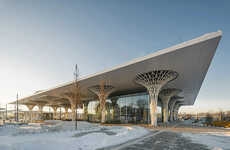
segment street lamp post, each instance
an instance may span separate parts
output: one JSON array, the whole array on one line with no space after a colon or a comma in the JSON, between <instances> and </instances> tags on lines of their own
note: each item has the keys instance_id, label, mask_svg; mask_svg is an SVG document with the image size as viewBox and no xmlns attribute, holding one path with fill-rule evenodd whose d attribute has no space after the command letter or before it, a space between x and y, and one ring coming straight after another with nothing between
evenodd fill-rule
<instances>
[{"instance_id":1,"label":"street lamp post","mask_svg":"<svg viewBox=\"0 0 230 150\"><path fill-rule=\"evenodd\" d=\"M17 92L17 95L16 106L17 104L16 109L16 120L18 123L19 119L19 115L18 102L18 94Z\"/></svg>"}]
</instances>

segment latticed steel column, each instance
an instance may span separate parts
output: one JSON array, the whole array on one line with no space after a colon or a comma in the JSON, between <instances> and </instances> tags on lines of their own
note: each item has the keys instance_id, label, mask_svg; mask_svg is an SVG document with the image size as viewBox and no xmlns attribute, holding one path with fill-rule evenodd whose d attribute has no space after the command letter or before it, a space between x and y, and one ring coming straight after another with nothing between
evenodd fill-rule
<instances>
[{"instance_id":1,"label":"latticed steel column","mask_svg":"<svg viewBox=\"0 0 230 150\"><path fill-rule=\"evenodd\" d=\"M65 106L64 108L65 110L65 120L69 119L68 118L68 112L69 106Z\"/></svg>"},{"instance_id":2,"label":"latticed steel column","mask_svg":"<svg viewBox=\"0 0 230 150\"><path fill-rule=\"evenodd\" d=\"M42 121L43 117L42 119L43 115L43 107L46 105L42 104L38 104L39 112L39 119L41 119Z\"/></svg>"},{"instance_id":3,"label":"latticed steel column","mask_svg":"<svg viewBox=\"0 0 230 150\"><path fill-rule=\"evenodd\" d=\"M149 96L150 105L150 109L151 125L155 127L157 126L157 106L158 96L160 91L162 87L170 81L171 81L177 78L178 74L177 72L169 70L156 70L145 73L140 73L136 75L135 82L143 86L148 90Z\"/></svg>"},{"instance_id":4,"label":"latticed steel column","mask_svg":"<svg viewBox=\"0 0 230 150\"><path fill-rule=\"evenodd\" d=\"M26 105L29 110L30 116L30 121L32 122L33 117L32 116L32 111L35 105L33 104L29 104L27 105Z\"/></svg>"},{"instance_id":5,"label":"latticed steel column","mask_svg":"<svg viewBox=\"0 0 230 150\"><path fill-rule=\"evenodd\" d=\"M169 114L168 109L168 105L171 98L172 97L179 94L181 91L182 90L171 88L167 89L165 89L161 90L160 94L159 95L160 98L162 103L162 108L163 122L166 123L168 122L168 112Z\"/></svg>"},{"instance_id":6,"label":"latticed steel column","mask_svg":"<svg viewBox=\"0 0 230 150\"><path fill-rule=\"evenodd\" d=\"M101 88L101 85L96 85L91 87L90 86L89 91L90 91L94 93L98 96L100 102L101 118L101 123L105 123L106 119L106 110L105 106L106 100L108 97L115 89L113 86L109 85L104 85L102 90ZM104 92L101 92L102 91Z\"/></svg>"},{"instance_id":7,"label":"latticed steel column","mask_svg":"<svg viewBox=\"0 0 230 150\"><path fill-rule=\"evenodd\" d=\"M57 112L58 106L51 106L53 110L53 119L57 119Z\"/></svg>"},{"instance_id":8,"label":"latticed steel column","mask_svg":"<svg viewBox=\"0 0 230 150\"><path fill-rule=\"evenodd\" d=\"M173 116L173 120L177 120L178 118L177 119L178 111L179 109L182 104L179 102L177 102L174 107Z\"/></svg>"},{"instance_id":9,"label":"latticed steel column","mask_svg":"<svg viewBox=\"0 0 230 150\"><path fill-rule=\"evenodd\" d=\"M61 93L61 97L67 99L69 101L71 110L71 115L72 121L76 121L77 120L77 116L76 114L77 108L79 104L78 100L76 100L76 94L75 96L74 91L66 91L68 92L64 92L62 95Z\"/></svg>"},{"instance_id":10,"label":"latticed steel column","mask_svg":"<svg viewBox=\"0 0 230 150\"><path fill-rule=\"evenodd\" d=\"M169 104L170 114L169 121L173 121L174 119L174 110L175 104L179 102L180 101L182 101L183 97L177 96L173 96L170 100Z\"/></svg>"},{"instance_id":11,"label":"latticed steel column","mask_svg":"<svg viewBox=\"0 0 230 150\"><path fill-rule=\"evenodd\" d=\"M84 116L84 120L88 120L88 107L89 101L84 101L83 104Z\"/></svg>"}]
</instances>

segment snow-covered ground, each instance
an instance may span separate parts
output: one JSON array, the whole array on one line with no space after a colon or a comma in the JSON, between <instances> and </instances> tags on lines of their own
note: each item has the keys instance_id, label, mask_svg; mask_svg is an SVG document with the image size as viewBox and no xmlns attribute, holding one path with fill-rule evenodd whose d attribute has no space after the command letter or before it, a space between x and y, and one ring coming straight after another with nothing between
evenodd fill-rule
<instances>
[{"instance_id":1,"label":"snow-covered ground","mask_svg":"<svg viewBox=\"0 0 230 150\"><path fill-rule=\"evenodd\" d=\"M181 123L184 125L189 125L193 126L194 131L197 131L194 133L184 132L181 134L185 137L187 137L193 141L191 142L207 145L210 149L215 150L229 150L230 148L230 130L228 131L227 129L226 131L220 130L225 128L215 127L217 128L213 127L212 130L208 128L206 130L205 126L204 128L196 128L196 126L199 127L203 127L203 123L202 121L194 123L193 124L193 120L186 120ZM198 133L196 132L200 131L195 129L201 129L199 130L203 132ZM218 133L218 129L220 129L219 131ZM190 131L192 131L191 129ZM210 131L212 132L209 132Z\"/></svg>"},{"instance_id":2,"label":"snow-covered ground","mask_svg":"<svg viewBox=\"0 0 230 150\"><path fill-rule=\"evenodd\" d=\"M211 132L209 133L196 134L192 133L184 133L182 134L184 137L188 137L193 141L191 142L203 144L208 146L210 149L215 150L229 150L230 148L230 132Z\"/></svg>"},{"instance_id":3,"label":"snow-covered ground","mask_svg":"<svg viewBox=\"0 0 230 150\"><path fill-rule=\"evenodd\" d=\"M145 135L149 133L147 129L140 127L134 126L130 127L114 126L109 127L105 126L101 126L97 124L93 124L86 122L78 122L78 130L74 130L74 123L70 122L56 121L57 122L49 121L48 120L48 124L34 124L19 126L12 126L0 127L0 150L46 150L66 150L64 149L73 150L81 149L86 150L93 150L99 148L115 145L126 142L126 141L140 137Z\"/></svg>"}]
</instances>

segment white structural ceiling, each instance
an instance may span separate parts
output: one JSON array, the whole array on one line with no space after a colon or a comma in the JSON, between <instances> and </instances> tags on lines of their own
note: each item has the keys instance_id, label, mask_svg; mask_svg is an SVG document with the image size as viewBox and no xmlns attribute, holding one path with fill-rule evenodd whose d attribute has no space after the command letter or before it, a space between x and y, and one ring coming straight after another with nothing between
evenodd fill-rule
<instances>
[{"instance_id":1,"label":"white structural ceiling","mask_svg":"<svg viewBox=\"0 0 230 150\"><path fill-rule=\"evenodd\" d=\"M140 58L135 59L131 61L113 68L84 77L79 80L80 87L82 92L84 96L84 101L88 101L96 98L97 96L93 92L89 92L89 88L99 84L102 79L114 88L113 91L109 96L110 97L119 95L123 94L127 94L141 92L146 91L146 88L137 83L135 80L138 74L149 72L156 70L168 70L175 71L178 75L175 79L169 82L161 88L163 89L170 88L179 89L182 91L179 96L184 97L183 105L193 105L195 101L203 81L207 72L220 40L222 35L221 31L206 34L199 37L165 49L156 52ZM41 91L27 97L20 99L18 103L25 104L32 104L41 103L45 105L48 104L69 104L69 101L63 97L64 93L69 90L73 82L70 82L65 84L49 89Z\"/></svg>"}]
</instances>

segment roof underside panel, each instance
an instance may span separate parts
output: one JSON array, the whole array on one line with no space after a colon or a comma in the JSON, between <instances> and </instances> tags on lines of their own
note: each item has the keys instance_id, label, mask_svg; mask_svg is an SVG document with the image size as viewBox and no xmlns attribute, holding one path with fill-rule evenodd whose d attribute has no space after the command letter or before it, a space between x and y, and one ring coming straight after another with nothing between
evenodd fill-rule
<instances>
[{"instance_id":1,"label":"roof underside panel","mask_svg":"<svg viewBox=\"0 0 230 150\"><path fill-rule=\"evenodd\" d=\"M214 55L222 34L221 32L214 32L202 36L198 38L192 40L157 52L138 59L132 61L114 68L85 77L80 79L80 83L81 89L84 94L89 97L84 100L90 100L96 96L88 91L89 87L99 84L102 79L111 85L116 88L115 92L111 94L113 96L135 92L142 92L147 90L145 88L135 83L134 79L138 73L148 72L155 70L171 70L176 71L179 75L179 77L173 81L167 84L164 88L177 88L183 90L181 96L184 96L184 105L190 105L194 104L196 98L209 67L212 59ZM47 90L22 99L22 101L27 101L33 100L44 95L61 95L65 90L69 88L70 83L64 85Z\"/></svg>"}]
</instances>

